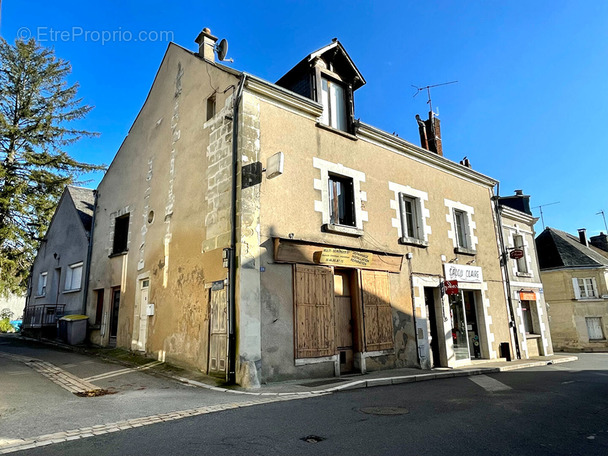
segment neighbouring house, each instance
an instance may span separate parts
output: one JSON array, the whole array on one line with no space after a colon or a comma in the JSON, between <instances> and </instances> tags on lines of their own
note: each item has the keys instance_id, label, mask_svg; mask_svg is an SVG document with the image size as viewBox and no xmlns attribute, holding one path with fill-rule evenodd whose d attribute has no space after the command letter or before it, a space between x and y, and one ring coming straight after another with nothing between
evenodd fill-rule
<instances>
[{"instance_id":1,"label":"neighbouring house","mask_svg":"<svg viewBox=\"0 0 608 456\"><path fill-rule=\"evenodd\" d=\"M24 315L23 330L51 335L55 335L57 318L64 315L83 314L86 309L86 279L87 262L94 212L95 190L73 186L68 186L63 192L45 235L42 240L32 267L27 294Z\"/></svg>"},{"instance_id":2,"label":"neighbouring house","mask_svg":"<svg viewBox=\"0 0 608 456\"><path fill-rule=\"evenodd\" d=\"M562 351L573 350L596 351L605 351L608 347L606 336L608 328L608 252L589 244L585 229L580 229L578 237L553 228L547 228L536 238L536 242L545 297L549 311L550 323L554 349ZM600 234L595 240L604 239Z\"/></svg>"},{"instance_id":3,"label":"neighbouring house","mask_svg":"<svg viewBox=\"0 0 608 456\"><path fill-rule=\"evenodd\" d=\"M536 250L534 225L538 219L533 216L530 208L529 195L524 195L522 190L516 190L515 195L498 198L499 215L502 229L502 239L504 243L503 258L505 269L505 287L511 307L512 319L515 323L514 332L515 343L522 359L528 359L535 356L545 356L553 354L553 350L546 306Z\"/></svg>"},{"instance_id":4,"label":"neighbouring house","mask_svg":"<svg viewBox=\"0 0 608 456\"><path fill-rule=\"evenodd\" d=\"M0 311L7 309L12 313L12 320L20 320L23 316L26 299L25 297L17 294L11 293L6 296L0 296Z\"/></svg>"},{"instance_id":5,"label":"neighbouring house","mask_svg":"<svg viewBox=\"0 0 608 456\"><path fill-rule=\"evenodd\" d=\"M443 156L438 119L431 113L428 121L419 121L423 148L355 119L355 92L367 82L338 40L308 55L275 84L215 62L216 39L207 28L197 37L198 53L170 43L144 105L98 188L87 314L100 325L90 333L92 343L124 347L253 387L265 382L403 367L459 366L477 359L497 359L503 344L510 345L509 313L504 291L492 197L497 181Z\"/></svg>"}]
</instances>

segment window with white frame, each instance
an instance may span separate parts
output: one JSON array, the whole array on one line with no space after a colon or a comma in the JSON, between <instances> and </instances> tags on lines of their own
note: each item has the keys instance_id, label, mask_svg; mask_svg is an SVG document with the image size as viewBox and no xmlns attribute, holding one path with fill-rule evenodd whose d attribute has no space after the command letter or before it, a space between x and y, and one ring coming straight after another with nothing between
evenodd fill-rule
<instances>
[{"instance_id":1,"label":"window with white frame","mask_svg":"<svg viewBox=\"0 0 608 456\"><path fill-rule=\"evenodd\" d=\"M321 103L324 109L321 119L321 123L342 131L347 131L348 127L347 116L346 91L345 87L340 83L322 76L321 81Z\"/></svg>"},{"instance_id":2,"label":"window with white frame","mask_svg":"<svg viewBox=\"0 0 608 456\"><path fill-rule=\"evenodd\" d=\"M527 260L525 252L524 239L522 235L513 235L514 248L517 249L522 250L524 253L523 257L517 259L516 262L517 268L517 272L522 273L528 273Z\"/></svg>"},{"instance_id":3,"label":"window with white frame","mask_svg":"<svg viewBox=\"0 0 608 456\"><path fill-rule=\"evenodd\" d=\"M478 239L475 234L476 224L473 218L474 214L474 208L460 202L444 199L444 203L448 210L446 216L446 220L449 224L448 236L453 242L455 252L471 255L476 255L476 247L478 243Z\"/></svg>"},{"instance_id":4,"label":"window with white frame","mask_svg":"<svg viewBox=\"0 0 608 456\"><path fill-rule=\"evenodd\" d=\"M341 176L330 174L328 181L329 188L330 220L333 225L356 226L356 218L354 202L353 179L345 176Z\"/></svg>"},{"instance_id":5,"label":"window with white frame","mask_svg":"<svg viewBox=\"0 0 608 456\"><path fill-rule=\"evenodd\" d=\"M599 297L596 284L594 278L573 278L573 285L576 299L582 299L597 298Z\"/></svg>"},{"instance_id":6,"label":"window with white frame","mask_svg":"<svg viewBox=\"0 0 608 456\"><path fill-rule=\"evenodd\" d=\"M411 239L420 240L424 240L424 234L421 228L421 206L419 198L417 198L401 193L399 202L400 206L401 222L402 232L404 240Z\"/></svg>"},{"instance_id":7,"label":"window with white frame","mask_svg":"<svg viewBox=\"0 0 608 456\"><path fill-rule=\"evenodd\" d=\"M47 279L48 273L46 272L41 272L39 276L38 283L37 296L45 296L46 292L47 283Z\"/></svg>"},{"instance_id":8,"label":"window with white frame","mask_svg":"<svg viewBox=\"0 0 608 456\"><path fill-rule=\"evenodd\" d=\"M83 264L84 263L80 262L67 267L66 276L64 290L67 291L78 290L81 288Z\"/></svg>"}]
</instances>

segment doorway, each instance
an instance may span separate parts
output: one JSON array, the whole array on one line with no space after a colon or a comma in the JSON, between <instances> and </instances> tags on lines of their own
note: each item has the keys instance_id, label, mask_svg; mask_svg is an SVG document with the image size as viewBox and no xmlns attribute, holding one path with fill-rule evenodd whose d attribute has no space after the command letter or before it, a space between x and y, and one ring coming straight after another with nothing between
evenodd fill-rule
<instances>
[{"instance_id":1,"label":"doorway","mask_svg":"<svg viewBox=\"0 0 608 456\"><path fill-rule=\"evenodd\" d=\"M112 297L110 319L110 336L109 345L113 346L117 345L116 344L118 325L118 320L120 301L120 287L112 288Z\"/></svg>"},{"instance_id":2,"label":"doorway","mask_svg":"<svg viewBox=\"0 0 608 456\"><path fill-rule=\"evenodd\" d=\"M146 351L148 323L147 307L149 298L149 279L145 279L140 281L140 294L139 317L139 331L138 338L137 349L141 351Z\"/></svg>"},{"instance_id":3,"label":"doorway","mask_svg":"<svg viewBox=\"0 0 608 456\"><path fill-rule=\"evenodd\" d=\"M438 330L435 299L435 290L437 289L425 287L424 290L425 301L427 320L427 330L429 335L430 351L430 362L431 368L441 366L440 357L440 350L439 346L440 340L439 335L442 333Z\"/></svg>"},{"instance_id":4,"label":"doorway","mask_svg":"<svg viewBox=\"0 0 608 456\"><path fill-rule=\"evenodd\" d=\"M480 338L478 329L476 300L474 291L464 290L456 294L450 296L450 313L452 325L452 335L454 355L456 360L461 360L475 358L481 358L481 351Z\"/></svg>"},{"instance_id":5,"label":"doorway","mask_svg":"<svg viewBox=\"0 0 608 456\"><path fill-rule=\"evenodd\" d=\"M354 371L354 348L353 325L353 302L352 295L353 283L355 282L354 271L336 269L334 272L334 294L335 316L335 329L336 345L340 360L340 373L347 373Z\"/></svg>"}]
</instances>

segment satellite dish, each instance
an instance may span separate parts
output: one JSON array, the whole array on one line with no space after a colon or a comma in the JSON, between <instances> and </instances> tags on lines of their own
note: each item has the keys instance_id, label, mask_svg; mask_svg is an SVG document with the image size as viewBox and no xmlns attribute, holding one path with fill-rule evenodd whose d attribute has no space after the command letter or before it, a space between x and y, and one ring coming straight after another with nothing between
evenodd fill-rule
<instances>
[{"instance_id":1,"label":"satellite dish","mask_svg":"<svg viewBox=\"0 0 608 456\"><path fill-rule=\"evenodd\" d=\"M220 61L225 61L228 50L228 43L226 39L222 39L215 47L215 50ZM231 59L227 60L231 62Z\"/></svg>"}]
</instances>

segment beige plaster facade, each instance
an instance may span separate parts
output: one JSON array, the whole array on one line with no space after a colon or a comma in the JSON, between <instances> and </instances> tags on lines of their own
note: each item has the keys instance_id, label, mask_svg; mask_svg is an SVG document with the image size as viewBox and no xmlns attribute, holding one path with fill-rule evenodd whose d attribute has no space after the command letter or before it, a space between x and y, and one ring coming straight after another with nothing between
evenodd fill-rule
<instances>
[{"instance_id":1,"label":"beige plaster facade","mask_svg":"<svg viewBox=\"0 0 608 456\"><path fill-rule=\"evenodd\" d=\"M409 366L454 366L470 362L471 357L496 359L501 343L510 342L509 319L499 258L495 215L491 199L495 180L363 123L352 123L349 132L323 124L325 105L250 75L238 73L171 44L164 58L148 98L99 187L89 288L88 313L103 312L102 325L90 335L93 342L141 351L166 361L222 376L230 365L230 349L235 353L234 380L252 388L264 382ZM231 214L232 153L236 151L235 284L230 279ZM344 204L336 195L338 181L352 190L341 190L351 217L346 223L334 223L335 209ZM459 278L459 298L445 295L442 285L449 273ZM407 237L405 202L412 203L416 232ZM272 160L281 156L285 165L272 178L267 174ZM235 321L231 327L230 296L233 291ZM214 114L208 115L210 97L215 103ZM462 323L455 322L453 311L462 313ZM230 330L236 338L230 347Z\"/></svg>"}]
</instances>

